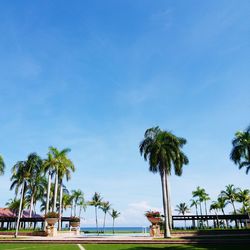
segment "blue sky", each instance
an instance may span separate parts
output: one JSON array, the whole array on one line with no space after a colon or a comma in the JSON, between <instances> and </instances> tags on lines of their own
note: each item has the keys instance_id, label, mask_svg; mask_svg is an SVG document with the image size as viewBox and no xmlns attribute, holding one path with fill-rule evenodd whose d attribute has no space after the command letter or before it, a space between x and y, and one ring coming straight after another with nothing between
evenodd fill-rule
<instances>
[{"instance_id":1,"label":"blue sky","mask_svg":"<svg viewBox=\"0 0 250 250\"><path fill-rule=\"evenodd\" d=\"M191 163L184 169L182 177L170 176L172 203L173 208L180 202L189 202L192 192L198 185L204 187L213 200L226 185L232 183L243 188L249 188L249 178L244 171L239 171L229 159L232 138L237 130L243 130L249 125L250 91L250 2L246 0L236 1L225 0L213 1L160 1L149 0L105 1L46 1L1 1L0 16L0 52L1 56L0 63L0 127L1 153L6 161L7 167L5 175L0 177L0 207L14 195L9 191L10 168L19 160L24 160L30 152L36 152L45 158L50 145L60 148L68 147L72 149L70 156L78 169L67 186L69 190L79 188L83 190L88 201L96 190L117 209L121 212L121 217L116 221L119 226L143 226L148 224L142 213L149 209L161 209L161 189L159 176L148 173L148 166L139 155L138 146L143 137L145 129L157 125L187 139L188 143L184 149ZM93 208L87 208L84 224L90 226L94 224Z\"/></svg>"}]
</instances>

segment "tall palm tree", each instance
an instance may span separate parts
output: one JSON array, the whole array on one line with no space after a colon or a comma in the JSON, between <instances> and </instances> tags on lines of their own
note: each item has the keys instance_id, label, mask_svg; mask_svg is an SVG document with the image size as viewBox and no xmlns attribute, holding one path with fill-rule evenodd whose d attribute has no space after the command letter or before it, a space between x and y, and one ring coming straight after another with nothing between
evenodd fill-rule
<instances>
[{"instance_id":1,"label":"tall palm tree","mask_svg":"<svg viewBox=\"0 0 250 250\"><path fill-rule=\"evenodd\" d=\"M44 164L44 170L45 174L48 174L47 188L46 197L45 214L47 214L50 210L50 206L51 200L50 198L52 194L51 191L51 182L54 172L55 174L56 168L56 160L53 156L51 152L50 151L47 155L47 159L45 159Z\"/></svg>"},{"instance_id":2,"label":"tall palm tree","mask_svg":"<svg viewBox=\"0 0 250 250\"><path fill-rule=\"evenodd\" d=\"M114 227L115 219L119 217L120 213L121 212L115 211L117 210L112 209L110 215L112 217L113 221L113 235L114 233Z\"/></svg>"},{"instance_id":3,"label":"tall palm tree","mask_svg":"<svg viewBox=\"0 0 250 250\"><path fill-rule=\"evenodd\" d=\"M53 147L49 147L49 152L48 156L49 160L49 163L47 163L49 169L54 169L55 173L55 183L53 209L53 211L56 211L57 203L57 201L58 183L60 187L59 196L59 218L58 225L59 231L61 228L61 217L62 205L63 185L63 180L65 176L67 181L71 178L71 172L75 172L75 167L72 161L67 157L67 153L69 153L71 149L66 148L60 151L57 148Z\"/></svg>"},{"instance_id":4,"label":"tall palm tree","mask_svg":"<svg viewBox=\"0 0 250 250\"><path fill-rule=\"evenodd\" d=\"M182 173L182 166L188 164L188 159L181 149L186 143L185 138L177 137L170 132L166 131L162 131L159 127L153 127L146 130L144 136L144 140L140 143L139 148L141 155L143 155L145 160L149 162L149 170L154 173L159 173L161 178L162 189L163 205L164 214L165 218L164 225L164 238L171 237L169 223L171 219L171 212L169 194L168 181L168 177L171 173L171 168L173 167L176 175L180 176Z\"/></svg>"},{"instance_id":5,"label":"tall palm tree","mask_svg":"<svg viewBox=\"0 0 250 250\"><path fill-rule=\"evenodd\" d=\"M96 225L97 230L97 234L99 235L98 222L97 208L99 208L101 206L102 200L100 193L95 192L93 196L91 201L89 201L89 205L92 206L96 207L95 208Z\"/></svg>"},{"instance_id":6,"label":"tall palm tree","mask_svg":"<svg viewBox=\"0 0 250 250\"><path fill-rule=\"evenodd\" d=\"M39 186L42 185L42 174L43 174L42 170L43 162L41 158L35 153L33 153L28 156L28 159L26 163L28 165L30 173L28 181L28 190L30 198L29 215L29 217L31 217L33 212L34 204Z\"/></svg>"},{"instance_id":7,"label":"tall palm tree","mask_svg":"<svg viewBox=\"0 0 250 250\"><path fill-rule=\"evenodd\" d=\"M175 211L179 212L178 213L183 215L184 216L185 214L190 212L190 210L187 204L184 202L185 203L181 203L177 205ZM186 228L186 219L184 220L185 224L185 230Z\"/></svg>"},{"instance_id":8,"label":"tall palm tree","mask_svg":"<svg viewBox=\"0 0 250 250\"><path fill-rule=\"evenodd\" d=\"M110 211L111 207L111 205L108 201L106 202L102 202L101 206L100 207L101 209L104 213L103 228L103 233L105 233L105 228L106 218L106 214Z\"/></svg>"},{"instance_id":9,"label":"tall palm tree","mask_svg":"<svg viewBox=\"0 0 250 250\"><path fill-rule=\"evenodd\" d=\"M64 160L63 158L64 164L63 161L60 165L58 172L59 185L60 189L59 196L59 220L58 227L60 231L61 229L61 225L62 209L62 205L63 191L64 187L63 182L64 177L66 177L67 182L71 177L71 171L74 172L75 170L75 168L73 164L69 159L65 158Z\"/></svg>"},{"instance_id":10,"label":"tall palm tree","mask_svg":"<svg viewBox=\"0 0 250 250\"><path fill-rule=\"evenodd\" d=\"M235 137L232 142L233 148L231 152L230 157L233 162L238 165L240 169L244 167L245 169L246 167L246 172L247 174L250 169L250 126L248 126L248 128L244 131L239 131L235 133Z\"/></svg>"},{"instance_id":11,"label":"tall palm tree","mask_svg":"<svg viewBox=\"0 0 250 250\"><path fill-rule=\"evenodd\" d=\"M13 236L17 237L19 228L19 224L22 211L23 200L25 195L25 191L28 185L28 182L31 175L31 172L33 164L33 154L31 154L27 157L29 158L25 161L18 161L12 168L12 175L11 180L13 180L12 184L11 185L11 189L15 188L16 193L18 193L19 188L21 187L20 196L20 204L19 208L17 221L15 235Z\"/></svg>"},{"instance_id":12,"label":"tall palm tree","mask_svg":"<svg viewBox=\"0 0 250 250\"><path fill-rule=\"evenodd\" d=\"M5 164L3 159L1 155L0 156L0 175L3 175L5 170Z\"/></svg>"}]
</instances>

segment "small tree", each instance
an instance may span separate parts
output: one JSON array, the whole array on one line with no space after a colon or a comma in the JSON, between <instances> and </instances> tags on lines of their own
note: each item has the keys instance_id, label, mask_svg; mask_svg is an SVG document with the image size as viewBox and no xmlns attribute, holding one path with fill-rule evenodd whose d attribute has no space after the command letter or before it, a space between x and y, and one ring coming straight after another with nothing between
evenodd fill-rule
<instances>
[{"instance_id":1,"label":"small tree","mask_svg":"<svg viewBox=\"0 0 250 250\"><path fill-rule=\"evenodd\" d=\"M183 215L184 217L185 215L185 214L190 212L190 210L187 204L185 202L183 203L179 203L181 204L177 205L175 211L179 212L178 213ZM186 219L184 220L185 224L185 230L186 228Z\"/></svg>"},{"instance_id":2,"label":"small tree","mask_svg":"<svg viewBox=\"0 0 250 250\"><path fill-rule=\"evenodd\" d=\"M111 208L111 204L107 201L108 202L102 202L102 203L100 207L101 209L104 213L103 228L103 234L105 231L105 226L106 218L106 214L109 212Z\"/></svg>"},{"instance_id":3,"label":"small tree","mask_svg":"<svg viewBox=\"0 0 250 250\"><path fill-rule=\"evenodd\" d=\"M113 208L110 214L113 220L113 235L114 233L114 227L115 219L119 217L120 214L121 213L115 210Z\"/></svg>"},{"instance_id":4,"label":"small tree","mask_svg":"<svg viewBox=\"0 0 250 250\"><path fill-rule=\"evenodd\" d=\"M95 192L93 196L91 201L89 203L90 206L94 206L95 208L96 225L97 230L97 234L99 235L98 222L97 208L99 208L101 206L102 200L100 193Z\"/></svg>"}]
</instances>

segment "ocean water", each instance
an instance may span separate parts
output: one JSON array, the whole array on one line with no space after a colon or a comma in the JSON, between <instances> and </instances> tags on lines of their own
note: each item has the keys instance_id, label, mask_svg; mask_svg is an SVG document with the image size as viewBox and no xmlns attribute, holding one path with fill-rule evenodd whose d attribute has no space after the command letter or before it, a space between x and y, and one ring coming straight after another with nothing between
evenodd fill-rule
<instances>
[{"instance_id":1,"label":"ocean water","mask_svg":"<svg viewBox=\"0 0 250 250\"><path fill-rule=\"evenodd\" d=\"M149 232L149 228L147 227L114 227L115 234L116 233L142 233ZM93 233L97 232L97 228L95 227L81 227L81 231L92 233ZM105 227L105 232L111 232L113 231L113 227ZM99 232L102 232L103 230L103 228L101 226L99 229Z\"/></svg>"}]
</instances>

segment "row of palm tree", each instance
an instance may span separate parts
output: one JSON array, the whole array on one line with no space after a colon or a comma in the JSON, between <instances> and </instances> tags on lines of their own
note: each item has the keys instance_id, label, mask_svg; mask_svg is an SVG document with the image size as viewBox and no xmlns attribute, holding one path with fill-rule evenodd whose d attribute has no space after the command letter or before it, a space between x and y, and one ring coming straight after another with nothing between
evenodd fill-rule
<instances>
[{"instance_id":1,"label":"row of palm tree","mask_svg":"<svg viewBox=\"0 0 250 250\"><path fill-rule=\"evenodd\" d=\"M162 130L157 126L147 129L144 134L144 138L139 145L139 149L145 160L149 162L149 171L160 174L162 187L163 207L165 220L164 221L164 238L171 237L170 231L171 227L171 210L170 197L168 183L168 177L171 173L171 169L173 168L177 176L181 176L183 165L189 164L187 156L183 153L182 148L186 143L186 139L179 137L168 131ZM246 174L250 169L250 126L244 131L238 131L235 135L235 137L232 142L233 146L230 156L231 160L241 168L246 168ZM198 187L197 190L193 191L193 197L198 198L198 200L193 199L191 205L196 207L196 212L198 215L198 204L200 209L200 213L202 214L202 203L204 203L205 209L205 214L207 214L207 202L210 198L204 189ZM223 200L223 196L218 198ZM243 209L247 209L245 205Z\"/></svg>"},{"instance_id":2,"label":"row of palm tree","mask_svg":"<svg viewBox=\"0 0 250 250\"><path fill-rule=\"evenodd\" d=\"M228 204L231 204L233 210L230 214L246 214L250 213L250 189L243 189L237 188L232 184L230 184L225 187L225 190L222 190L218 196L216 201L212 201L210 206L209 211L214 211L217 216L220 211L225 216L225 209ZM190 208L186 203L180 203L177 207L176 211L180 214L184 215L190 212L191 207L195 207L196 215L204 215L202 208L202 202L204 205L205 215L207 215L207 205L206 201L210 200L210 196L206 193L205 189L198 186L192 193L193 197L190 201L191 201ZM243 205L238 209L236 209L236 203ZM235 221L237 228L238 226L238 221ZM226 220L226 222L228 228L228 223Z\"/></svg>"},{"instance_id":3,"label":"row of palm tree","mask_svg":"<svg viewBox=\"0 0 250 250\"><path fill-rule=\"evenodd\" d=\"M71 160L67 157L67 153L70 152L70 149L64 149L60 151L54 147L50 147L49 150L47 159L43 160L40 156L35 153L28 154L27 160L22 161L18 161L12 168L11 184L10 189L15 189L15 200L20 191L20 199L18 213L18 217L16 231L15 235L17 235L19 223L21 215L23 208L23 200L26 198L29 202L29 209L30 213L29 216L32 217L32 213L34 213L36 203L46 192L46 202L45 211L46 215L49 211L50 201L53 195L53 201L52 210L54 213L57 209L57 202L59 198L59 206L58 210L59 214L59 231L61 228L61 218L63 189L63 185L64 179L69 180L71 176L71 172L75 172L75 167ZM54 189L52 194L51 192L51 180L54 175ZM46 175L48 175L48 179L46 182ZM58 196L58 189L59 191L59 197ZM47 182L47 188L45 187Z\"/></svg>"},{"instance_id":4,"label":"row of palm tree","mask_svg":"<svg viewBox=\"0 0 250 250\"><path fill-rule=\"evenodd\" d=\"M119 217L120 213L117 211L111 208L111 205L109 201L103 201L103 199L100 194L100 193L95 192L93 196L91 201L88 202L89 205L95 207L95 214L96 224L97 234L99 235L100 231L99 233L98 218L98 209L100 209L102 210L104 214L103 225L103 233L105 233L106 215L108 214L112 217L113 223L113 234L114 232L114 227L115 219Z\"/></svg>"},{"instance_id":5,"label":"row of palm tree","mask_svg":"<svg viewBox=\"0 0 250 250\"><path fill-rule=\"evenodd\" d=\"M71 176L71 172L75 171L74 163L66 156L71 149L64 149L60 151L54 147L50 147L47 155L47 159L43 160L35 153L30 154L26 161L18 161L12 168L11 184L10 189L15 191L15 198L6 203L9 208L16 212L18 211L18 226L22 212L26 208L28 208L30 212L29 216L31 217L36 211L36 206L37 202L41 202L40 211L45 211L45 214L52 212L58 212L59 218L58 229L61 230L61 218L64 210L71 208L71 217L81 217L82 210L86 210L87 205L95 206L96 216L96 224L97 222L97 208L101 208L104 213L104 223L103 228L105 229L106 216L108 212L113 219L113 228L114 226L114 220L118 217L120 213L113 209L111 211L111 206L109 202L103 202L100 194L95 193L92 200L89 202L85 202L83 193L80 189L74 190L70 193L64 184L65 179L67 182ZM20 192L20 198L17 197ZM16 235L18 231L18 227L17 228Z\"/></svg>"}]
</instances>

